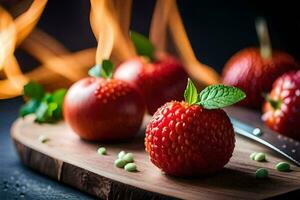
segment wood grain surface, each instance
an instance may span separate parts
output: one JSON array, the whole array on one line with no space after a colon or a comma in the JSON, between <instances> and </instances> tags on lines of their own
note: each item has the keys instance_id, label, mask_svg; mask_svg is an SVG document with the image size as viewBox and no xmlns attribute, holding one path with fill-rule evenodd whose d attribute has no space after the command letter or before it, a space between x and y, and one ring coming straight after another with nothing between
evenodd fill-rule
<instances>
[{"instance_id":1,"label":"wood grain surface","mask_svg":"<svg viewBox=\"0 0 300 200\"><path fill-rule=\"evenodd\" d=\"M236 135L236 145L233 156L230 161L221 172L209 177L195 178L177 178L165 175L154 166L149 160L148 156L144 150L143 137L145 127L144 125L139 134L134 140L123 143L110 144L90 143L82 140L70 130L64 122L53 125L40 125L33 123L33 117L29 116L24 119L17 119L12 128L11 135L21 160L25 165L30 167L37 171L61 182L72 186L90 194L105 199L221 199L262 199L283 194L300 189L300 168L292 165L292 172L279 172L274 169L275 163L286 160L268 149L247 139ZM138 172L133 173L114 167L114 160L121 149L135 154L135 161L138 167ZM247 119L249 117L256 125L261 126L258 115L234 108L226 110L237 118ZM249 159L249 155L254 151L267 153L267 162L259 163ZM266 167L269 171L269 179L259 180L255 178L255 170L260 167ZM103 156L97 154L97 150L99 146L106 146L109 155ZM46 143L41 143L37 140L40 135L46 135L51 139ZM150 119L146 116L145 123Z\"/></svg>"}]
</instances>

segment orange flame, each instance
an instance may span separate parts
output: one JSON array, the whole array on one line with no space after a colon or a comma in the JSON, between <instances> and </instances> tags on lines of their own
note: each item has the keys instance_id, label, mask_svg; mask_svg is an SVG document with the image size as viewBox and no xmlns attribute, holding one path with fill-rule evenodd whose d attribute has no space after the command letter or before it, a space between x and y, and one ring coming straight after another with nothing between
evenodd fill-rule
<instances>
[{"instance_id":1,"label":"orange flame","mask_svg":"<svg viewBox=\"0 0 300 200\"><path fill-rule=\"evenodd\" d=\"M0 6L0 76L3 70L5 79L0 80L0 99L14 97L21 94L23 86L30 80L37 81L49 87L59 87L68 85L86 75L87 69L95 63L101 63L103 59L111 59L117 64L133 57L137 56L134 46L129 37L129 28L130 24L132 0L91 0L91 4L90 21L93 32L98 42L97 50L93 49L88 49L73 53L69 52L63 45L50 36L38 29L34 29L47 3L47 0L34 0L29 9L14 20L10 14ZM181 18L175 0L157 0L150 31L150 37L155 46L158 51L167 51L168 46L173 45L179 57L182 61L187 71L193 79L201 85L205 85L218 83L219 75L211 68L199 62L196 57L190 44ZM17 61L14 55L15 46L19 46L43 64L30 72L23 74Z\"/></svg>"},{"instance_id":2,"label":"orange flame","mask_svg":"<svg viewBox=\"0 0 300 200\"><path fill-rule=\"evenodd\" d=\"M98 41L98 45L96 57L96 63L101 63L102 59L107 59L111 56L117 61L124 61L137 55L136 54L134 47L128 36L129 30L129 25L131 5L131 0L123 0L122 2L115 0L91 0L91 7L90 20L92 29L94 34ZM122 23L119 22L122 21Z\"/></svg>"},{"instance_id":3,"label":"orange flame","mask_svg":"<svg viewBox=\"0 0 300 200\"><path fill-rule=\"evenodd\" d=\"M182 62L185 68L188 73L196 82L200 87L207 85L215 84L219 83L220 77L218 73L212 68L199 62L195 55L187 35L175 0L157 0L154 14L151 25L150 32L150 37L156 48L162 51L166 51L168 46L167 42L171 42L168 44L175 47L175 50ZM167 38L170 34L171 38Z\"/></svg>"},{"instance_id":4,"label":"orange flame","mask_svg":"<svg viewBox=\"0 0 300 200\"><path fill-rule=\"evenodd\" d=\"M94 48L80 51L72 54L61 44L53 38L40 30L33 30L37 23L46 5L47 0L34 0L29 9L14 20L6 10L1 7L0 8L0 73L2 69L7 79L0 80L0 99L15 97L21 94L24 85L30 80L40 82L49 88L66 86L79 79L85 76L88 68L94 64L95 50ZM23 49L42 63L43 64L30 72L23 74L17 61L13 54L16 46L21 45L22 50Z\"/></svg>"}]
</instances>

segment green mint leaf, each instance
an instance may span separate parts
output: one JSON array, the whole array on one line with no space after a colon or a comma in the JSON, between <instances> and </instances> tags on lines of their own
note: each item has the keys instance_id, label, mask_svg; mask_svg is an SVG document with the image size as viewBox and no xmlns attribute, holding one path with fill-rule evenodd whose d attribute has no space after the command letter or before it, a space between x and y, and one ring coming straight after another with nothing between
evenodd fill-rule
<instances>
[{"instance_id":1,"label":"green mint leaf","mask_svg":"<svg viewBox=\"0 0 300 200\"><path fill-rule=\"evenodd\" d=\"M42 99L45 93L45 92L42 86L35 82L30 82L24 86L24 96L25 96L29 97L33 99L40 100Z\"/></svg>"},{"instance_id":2,"label":"green mint leaf","mask_svg":"<svg viewBox=\"0 0 300 200\"><path fill-rule=\"evenodd\" d=\"M191 105L196 103L197 101L198 96L197 89L193 83L189 78L188 81L186 89L184 93L184 97L186 102L187 102Z\"/></svg>"},{"instance_id":3,"label":"green mint leaf","mask_svg":"<svg viewBox=\"0 0 300 200\"><path fill-rule=\"evenodd\" d=\"M42 102L38 108L35 113L36 117L35 121L39 123L47 122L48 117L47 113L49 112L47 112L48 108L48 103L46 102Z\"/></svg>"},{"instance_id":4,"label":"green mint leaf","mask_svg":"<svg viewBox=\"0 0 300 200\"><path fill-rule=\"evenodd\" d=\"M52 102L48 104L47 115L48 117L52 117L54 112L58 107L57 103L53 102Z\"/></svg>"},{"instance_id":5,"label":"green mint leaf","mask_svg":"<svg viewBox=\"0 0 300 200\"><path fill-rule=\"evenodd\" d=\"M24 117L29 114L35 113L40 104L40 101L39 101L35 99L32 99L30 100L25 104L22 106L19 112L19 116Z\"/></svg>"},{"instance_id":6,"label":"green mint leaf","mask_svg":"<svg viewBox=\"0 0 300 200\"><path fill-rule=\"evenodd\" d=\"M57 103L57 105L62 106L66 92L67 92L67 90L63 88L64 89L59 89L53 92L52 97L53 102Z\"/></svg>"},{"instance_id":7,"label":"green mint leaf","mask_svg":"<svg viewBox=\"0 0 300 200\"><path fill-rule=\"evenodd\" d=\"M200 93L198 97L198 102L196 103L207 109L216 109L221 108L232 105L240 101L246 97L246 95L243 91L238 88L230 86L220 85L213 85L207 87L203 90Z\"/></svg>"},{"instance_id":8,"label":"green mint leaf","mask_svg":"<svg viewBox=\"0 0 300 200\"><path fill-rule=\"evenodd\" d=\"M28 86L28 83L24 88L24 94L29 95L27 96L32 98L25 104L21 107L19 115L23 117L29 114L35 114L35 122L40 123L53 123L63 118L62 109L63 105L64 97L66 93L66 89L59 89L55 91L52 93L47 92L47 93L37 84L31 82Z\"/></svg>"},{"instance_id":9,"label":"green mint leaf","mask_svg":"<svg viewBox=\"0 0 300 200\"><path fill-rule=\"evenodd\" d=\"M59 120L63 118L62 110L64 98L67 91L66 89L61 89L54 91L54 92L52 96L53 96L53 103L54 101L57 105L57 109L55 111L54 109L53 116L58 120Z\"/></svg>"},{"instance_id":10,"label":"green mint leaf","mask_svg":"<svg viewBox=\"0 0 300 200\"><path fill-rule=\"evenodd\" d=\"M36 117L35 121L39 123L52 123L57 121L60 120L54 117L54 112L58 107L58 105L57 104L53 102L49 103L45 102L42 102L38 108L35 113Z\"/></svg>"},{"instance_id":11,"label":"green mint leaf","mask_svg":"<svg viewBox=\"0 0 300 200\"><path fill-rule=\"evenodd\" d=\"M113 70L114 66L112 62L109 60L104 60L103 59L102 64L97 64L88 71L88 73L90 76L97 77L108 78L112 78Z\"/></svg>"},{"instance_id":12,"label":"green mint leaf","mask_svg":"<svg viewBox=\"0 0 300 200\"><path fill-rule=\"evenodd\" d=\"M153 45L148 38L139 33L132 31L131 30L130 35L131 39L133 43L138 54L138 55L145 56L151 59L152 61L154 58L154 51L155 49Z\"/></svg>"}]
</instances>

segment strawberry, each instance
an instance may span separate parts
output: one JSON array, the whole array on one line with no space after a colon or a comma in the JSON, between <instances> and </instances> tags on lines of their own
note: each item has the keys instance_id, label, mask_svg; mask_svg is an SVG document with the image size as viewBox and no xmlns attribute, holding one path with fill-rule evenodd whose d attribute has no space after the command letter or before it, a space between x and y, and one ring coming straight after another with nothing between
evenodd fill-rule
<instances>
[{"instance_id":1,"label":"strawberry","mask_svg":"<svg viewBox=\"0 0 300 200\"><path fill-rule=\"evenodd\" d=\"M261 54L259 48L246 48L237 53L227 62L223 71L222 77L224 84L230 85L241 88L247 94L247 98L240 104L253 108L260 108L264 100L263 98L263 94L270 91L273 83L277 77L290 70L300 69L293 57L286 53L281 51L273 51L272 55L268 58L264 58Z\"/></svg>"},{"instance_id":2,"label":"strawberry","mask_svg":"<svg viewBox=\"0 0 300 200\"><path fill-rule=\"evenodd\" d=\"M142 40L143 44L141 48L141 44L136 42L137 39L133 39L138 52L142 57L133 58L119 65L114 74L114 78L127 81L135 85L139 88L142 93L145 100L148 112L152 114L161 106L165 103L172 100L183 100L182 95L184 91L186 83L187 75L180 61L174 57L170 55L164 54L154 57L153 53L154 49L151 45L150 41L142 36L135 33L132 37L134 38L138 37L138 41ZM148 48L143 48L145 46ZM147 54L143 52L148 52Z\"/></svg>"},{"instance_id":3,"label":"strawberry","mask_svg":"<svg viewBox=\"0 0 300 200\"><path fill-rule=\"evenodd\" d=\"M244 98L245 94L237 88L222 85L210 86L205 89L198 95L195 86L190 80L185 93L185 101L172 101L165 104L156 111L146 128L145 147L153 164L155 165L167 174L178 176L197 176L210 174L222 169L224 165L228 162L232 155L235 144L234 131L229 118L225 112L219 108L230 105Z\"/></svg>"},{"instance_id":4,"label":"strawberry","mask_svg":"<svg viewBox=\"0 0 300 200\"><path fill-rule=\"evenodd\" d=\"M112 75L112 64L106 60L102 62L102 66L97 65L90 70L90 75L95 76L82 79L71 86L66 95L64 102L64 116L66 121L73 130L83 139L94 141L117 141L127 139L133 137L138 131L142 122L145 110L145 105L142 97L139 91L129 83L124 81L110 78ZM99 78L99 76L106 77L104 78Z\"/></svg>"},{"instance_id":5,"label":"strawberry","mask_svg":"<svg viewBox=\"0 0 300 200\"><path fill-rule=\"evenodd\" d=\"M298 140L300 140L300 131L299 133L300 125L299 121L300 117L300 69L296 72L290 72L283 75L276 80L273 85L273 88L270 93L267 97L267 101L264 105L263 110L264 114L263 114L262 118L266 125L272 129L280 133Z\"/></svg>"}]
</instances>

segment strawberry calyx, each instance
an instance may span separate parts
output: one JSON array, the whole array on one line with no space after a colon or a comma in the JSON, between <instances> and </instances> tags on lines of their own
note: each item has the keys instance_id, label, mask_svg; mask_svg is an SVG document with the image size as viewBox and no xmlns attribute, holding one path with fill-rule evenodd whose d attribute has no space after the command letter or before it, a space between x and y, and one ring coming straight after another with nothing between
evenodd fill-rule
<instances>
[{"instance_id":1,"label":"strawberry calyx","mask_svg":"<svg viewBox=\"0 0 300 200\"><path fill-rule=\"evenodd\" d=\"M138 55L145 57L151 60L151 61L155 60L155 56L154 55L155 49L153 45L149 39L143 35L139 33L132 31L130 31L130 36L131 40L133 43L136 51Z\"/></svg>"},{"instance_id":2,"label":"strawberry calyx","mask_svg":"<svg viewBox=\"0 0 300 200\"><path fill-rule=\"evenodd\" d=\"M266 98L266 100L271 106L274 110L277 110L281 108L282 100L279 99L277 100L272 99L268 96L266 96L265 100Z\"/></svg>"},{"instance_id":3,"label":"strawberry calyx","mask_svg":"<svg viewBox=\"0 0 300 200\"><path fill-rule=\"evenodd\" d=\"M231 86L221 85L223 84L216 85L212 85L207 87L199 93L198 92L196 87L190 79L188 79L187 87L184 93L184 97L186 102L190 105L196 104L201 106L206 109L217 109L226 107L234 104L240 101L246 97L246 95L241 89Z\"/></svg>"},{"instance_id":4,"label":"strawberry calyx","mask_svg":"<svg viewBox=\"0 0 300 200\"><path fill-rule=\"evenodd\" d=\"M113 63L109 60L104 59L101 64L97 64L91 68L88 72L89 75L94 77L101 78L112 78L113 71L114 67Z\"/></svg>"}]
</instances>

